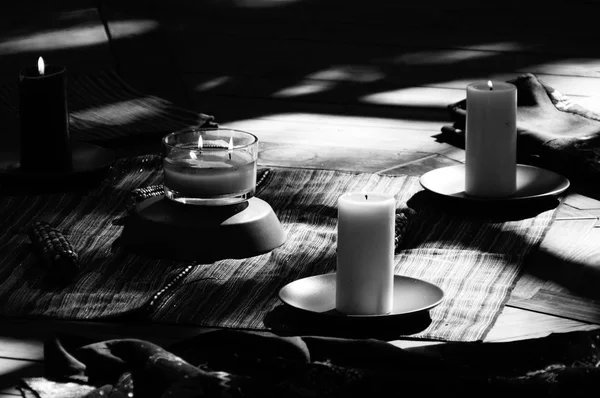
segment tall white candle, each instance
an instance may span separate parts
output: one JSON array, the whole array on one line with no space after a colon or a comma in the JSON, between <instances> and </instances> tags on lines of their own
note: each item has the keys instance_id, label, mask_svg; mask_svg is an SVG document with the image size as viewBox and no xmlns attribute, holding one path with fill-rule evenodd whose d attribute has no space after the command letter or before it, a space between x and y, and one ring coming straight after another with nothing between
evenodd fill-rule
<instances>
[{"instance_id":1,"label":"tall white candle","mask_svg":"<svg viewBox=\"0 0 600 398\"><path fill-rule=\"evenodd\" d=\"M508 82L476 82L467 86L467 105L465 179L465 192L470 195L484 197L505 197L514 194L516 190L516 125L517 91L516 86Z\"/></svg>"},{"instance_id":2,"label":"tall white candle","mask_svg":"<svg viewBox=\"0 0 600 398\"><path fill-rule=\"evenodd\" d=\"M393 309L394 245L395 214L396 202L393 196L377 193L361 193L355 192L341 195L338 200L338 230L336 286L336 309L342 313L354 315L373 315L390 313Z\"/></svg>"}]
</instances>

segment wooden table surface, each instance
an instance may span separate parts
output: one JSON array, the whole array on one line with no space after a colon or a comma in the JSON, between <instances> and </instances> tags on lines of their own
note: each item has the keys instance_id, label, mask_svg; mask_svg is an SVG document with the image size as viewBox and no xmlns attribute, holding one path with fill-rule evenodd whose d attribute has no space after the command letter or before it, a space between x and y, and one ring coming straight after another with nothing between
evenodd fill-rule
<instances>
[{"instance_id":1,"label":"wooden table surface","mask_svg":"<svg viewBox=\"0 0 600 398\"><path fill-rule=\"evenodd\" d=\"M465 85L476 79L505 79L530 71L557 89L590 109L600 110L600 56L593 19L600 7L591 1L558 2L556 6L528 7L521 2L504 1L501 5L483 5L476 1L446 2L423 0L411 3L373 0L367 2L291 0L283 1L256 0L213 2L140 0L123 5L115 0L93 1L64 1L64 6L31 14L18 8L0 16L0 54L3 60L0 76L6 79L14 78L23 64L35 60L40 52L55 62L64 62L70 70L83 71L113 67L138 89L168 98L184 106L215 116L220 125L254 132L260 139L259 163L264 166L322 168L419 175L431 169L464 162L464 151L440 140L440 128L450 122L445 106L465 97ZM600 248L600 202L570 190L539 251L530 260L509 301L485 340L491 342L541 337L551 333L600 328ZM2 318L0 332L0 397L19 395L13 386L20 377L43 374L43 338L56 331L83 333L98 338L132 336L165 343L199 333L199 328L155 324L78 322ZM398 346L407 347L424 342L394 341ZM4 133L16 126L2 126Z\"/></svg>"}]
</instances>

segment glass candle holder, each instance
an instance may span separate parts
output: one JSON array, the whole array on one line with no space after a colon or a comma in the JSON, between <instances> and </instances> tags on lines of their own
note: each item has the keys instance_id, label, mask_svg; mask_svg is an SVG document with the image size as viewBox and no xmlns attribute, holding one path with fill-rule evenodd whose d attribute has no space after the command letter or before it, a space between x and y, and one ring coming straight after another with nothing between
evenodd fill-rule
<instances>
[{"instance_id":1,"label":"glass candle holder","mask_svg":"<svg viewBox=\"0 0 600 398\"><path fill-rule=\"evenodd\" d=\"M254 196L256 185L256 166L258 154L258 138L253 134L239 130L224 128L208 128L190 127L167 135L162 139L163 155L164 189L166 197L179 203L195 205L218 206L231 205L243 202Z\"/></svg>"}]
</instances>

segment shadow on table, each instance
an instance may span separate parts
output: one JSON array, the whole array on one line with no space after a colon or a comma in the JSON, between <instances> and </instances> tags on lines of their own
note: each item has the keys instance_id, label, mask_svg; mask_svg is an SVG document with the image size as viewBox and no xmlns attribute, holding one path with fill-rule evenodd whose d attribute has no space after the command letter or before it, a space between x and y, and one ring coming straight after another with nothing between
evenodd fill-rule
<instances>
[{"instance_id":1,"label":"shadow on table","mask_svg":"<svg viewBox=\"0 0 600 398\"><path fill-rule=\"evenodd\" d=\"M409 315L382 317L347 317L313 313L296 309L285 305L280 305L266 315L264 323L273 333L284 336L309 335L348 338L373 338L383 340L392 340L397 339L401 336L406 336L418 333L424 330L430 325L432 320L428 311L421 312Z\"/></svg>"},{"instance_id":2,"label":"shadow on table","mask_svg":"<svg viewBox=\"0 0 600 398\"><path fill-rule=\"evenodd\" d=\"M434 208L450 215L474 219L483 219L487 221L498 222L516 221L534 217L544 212L558 207L560 201L555 197L543 197L526 200L518 200L508 201L504 200L468 201L459 198L447 197L439 195L426 191L420 191L408 200L407 205L415 210L423 209L430 209Z\"/></svg>"}]
</instances>

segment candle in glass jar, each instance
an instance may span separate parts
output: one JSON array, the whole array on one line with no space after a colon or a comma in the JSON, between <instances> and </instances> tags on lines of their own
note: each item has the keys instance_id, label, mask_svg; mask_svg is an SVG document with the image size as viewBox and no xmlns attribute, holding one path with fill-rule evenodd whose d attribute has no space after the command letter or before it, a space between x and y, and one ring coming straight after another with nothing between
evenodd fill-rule
<instances>
[{"instance_id":1,"label":"candle in glass jar","mask_svg":"<svg viewBox=\"0 0 600 398\"><path fill-rule=\"evenodd\" d=\"M509 83L488 81L472 83L467 88L467 113L465 153L465 192L470 195L485 197L505 197L514 194L516 190L516 122L517 92L516 86Z\"/></svg>"},{"instance_id":2,"label":"candle in glass jar","mask_svg":"<svg viewBox=\"0 0 600 398\"><path fill-rule=\"evenodd\" d=\"M253 190L256 184L256 163L251 153L237 152L227 153L213 155L205 154L201 158L183 157L178 159L166 158L164 162L164 184L170 189L176 191L183 196L203 198L208 198L234 194Z\"/></svg>"},{"instance_id":3,"label":"candle in glass jar","mask_svg":"<svg viewBox=\"0 0 600 398\"><path fill-rule=\"evenodd\" d=\"M164 153L163 170L165 196L169 199L184 204L218 206L238 204L253 197L255 192L258 150L258 138L252 134L244 131L219 127L213 128L190 127L164 136L162 144Z\"/></svg>"},{"instance_id":4,"label":"candle in glass jar","mask_svg":"<svg viewBox=\"0 0 600 398\"><path fill-rule=\"evenodd\" d=\"M336 285L336 309L342 313L354 315L373 315L390 313L393 309L394 247L394 235L396 202L394 196L377 193L355 193L342 194L338 200L338 229Z\"/></svg>"}]
</instances>

